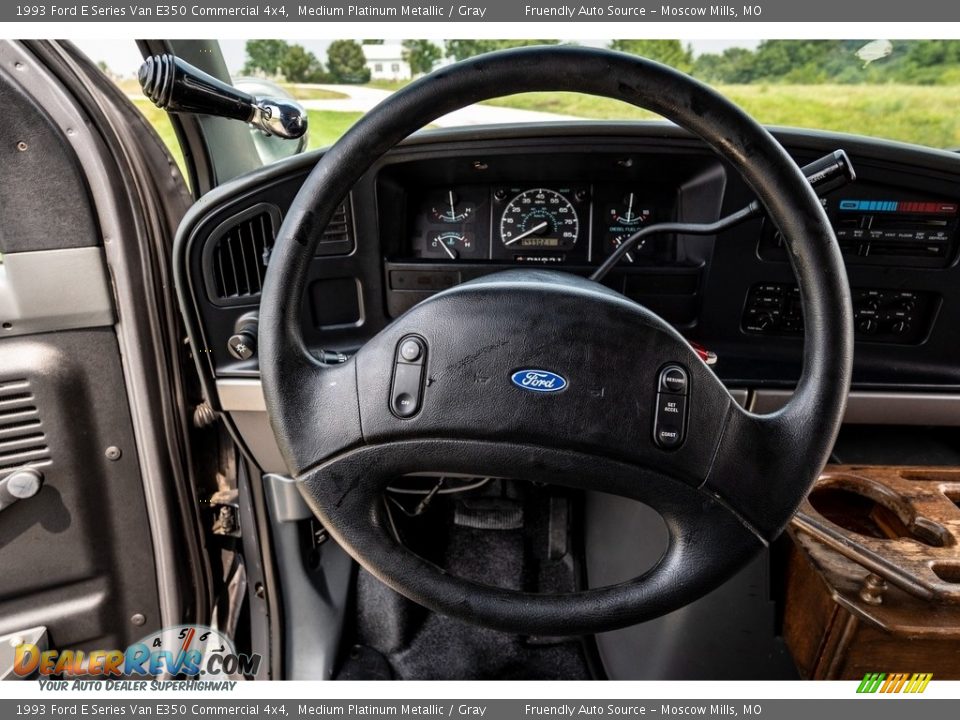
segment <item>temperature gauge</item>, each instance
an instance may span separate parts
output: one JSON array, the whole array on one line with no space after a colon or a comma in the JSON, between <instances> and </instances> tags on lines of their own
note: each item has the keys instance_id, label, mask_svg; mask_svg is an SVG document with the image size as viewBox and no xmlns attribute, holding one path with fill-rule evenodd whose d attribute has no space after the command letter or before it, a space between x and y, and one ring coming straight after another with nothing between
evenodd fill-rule
<instances>
[{"instance_id":1,"label":"temperature gauge","mask_svg":"<svg viewBox=\"0 0 960 720\"><path fill-rule=\"evenodd\" d=\"M441 255L453 260L457 260L463 254L469 254L473 248L473 243L469 236L463 233L450 231L431 235L428 239L428 247L431 251L431 255Z\"/></svg>"},{"instance_id":2,"label":"temperature gauge","mask_svg":"<svg viewBox=\"0 0 960 720\"><path fill-rule=\"evenodd\" d=\"M441 193L439 199L432 204L430 211L431 219L436 222L447 223L464 223L470 221L474 213L474 206L470 203L462 201L456 192L451 189Z\"/></svg>"}]
</instances>

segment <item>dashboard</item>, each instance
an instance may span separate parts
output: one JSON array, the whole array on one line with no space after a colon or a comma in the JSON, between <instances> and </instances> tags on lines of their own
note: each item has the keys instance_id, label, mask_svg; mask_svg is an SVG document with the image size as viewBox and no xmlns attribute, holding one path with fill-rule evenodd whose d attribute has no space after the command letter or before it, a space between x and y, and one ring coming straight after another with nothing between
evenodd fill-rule
<instances>
[{"instance_id":1,"label":"dashboard","mask_svg":"<svg viewBox=\"0 0 960 720\"><path fill-rule=\"evenodd\" d=\"M748 204L755 196L739 176L695 138L670 124L583 123L435 130L417 134L391 152L346 193L339 210L322 235L303 299L303 330L309 349L328 359L349 355L398 315L439 290L510 267L536 266L587 276L637 229L664 221L711 222ZM957 265L960 236L960 158L950 153L847 135L774 129L775 135L800 165L840 148L849 153L858 180L821 198L845 258L853 296L856 339L853 391L877 401L860 407L858 421L960 424L960 277ZM719 358L713 369L742 402L764 411L785 400L799 376L804 320L784 240L770 219L762 217L713 236L652 235L606 276L604 283L654 311ZM272 243L292 199L319 156L311 153L273 165L220 187L200 200L182 224L175 248L175 272L188 327L208 396L227 410L262 410L262 401L237 401L236 388L257 392L256 313ZM890 405L889 397L909 399L909 405Z\"/></svg>"}]
</instances>

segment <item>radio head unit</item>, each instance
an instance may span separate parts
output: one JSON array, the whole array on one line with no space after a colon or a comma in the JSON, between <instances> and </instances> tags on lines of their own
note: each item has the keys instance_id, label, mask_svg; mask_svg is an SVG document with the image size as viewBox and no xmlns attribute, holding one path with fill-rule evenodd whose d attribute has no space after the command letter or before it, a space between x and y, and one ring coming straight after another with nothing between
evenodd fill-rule
<instances>
[{"instance_id":1,"label":"radio head unit","mask_svg":"<svg viewBox=\"0 0 960 720\"><path fill-rule=\"evenodd\" d=\"M835 231L842 252L848 264L913 266L918 267L947 267L955 256L960 205L956 202L932 199L908 199L892 197L888 194L857 193L857 195L837 197L822 200ZM759 256L765 260L787 260L783 239L769 220L765 220L758 251Z\"/></svg>"}]
</instances>

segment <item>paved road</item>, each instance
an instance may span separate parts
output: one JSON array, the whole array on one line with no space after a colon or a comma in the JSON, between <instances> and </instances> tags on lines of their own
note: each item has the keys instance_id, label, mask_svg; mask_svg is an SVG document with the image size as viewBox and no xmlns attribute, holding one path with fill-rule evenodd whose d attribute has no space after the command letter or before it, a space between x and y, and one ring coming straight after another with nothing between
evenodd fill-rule
<instances>
[{"instance_id":1,"label":"paved road","mask_svg":"<svg viewBox=\"0 0 960 720\"><path fill-rule=\"evenodd\" d=\"M576 117L543 112L483 105L475 105L454 112L435 120L433 124L440 127L511 123L562 121L576 120ZM323 89L347 95L347 98L300 101L307 109L349 112L366 112L390 95L391 91L361 86L337 85L306 85L300 87Z\"/></svg>"}]
</instances>

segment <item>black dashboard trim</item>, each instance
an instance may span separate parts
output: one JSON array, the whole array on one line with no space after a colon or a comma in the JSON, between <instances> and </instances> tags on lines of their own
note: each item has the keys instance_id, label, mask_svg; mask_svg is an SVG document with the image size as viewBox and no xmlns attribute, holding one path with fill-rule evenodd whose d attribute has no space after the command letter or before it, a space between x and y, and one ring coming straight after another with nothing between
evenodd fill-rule
<instances>
[{"instance_id":1,"label":"black dashboard trim","mask_svg":"<svg viewBox=\"0 0 960 720\"><path fill-rule=\"evenodd\" d=\"M428 154L464 154L464 145L476 142L508 149L512 147L546 148L562 142L565 150L588 146L615 151L627 145L636 149L662 148L668 140L673 151L704 154L709 152L702 143L683 130L667 122L587 122L484 126L425 130L411 136L390 153L385 162L391 163ZM213 219L226 213L266 190L306 175L325 151L319 150L290 158L254 171L208 192L189 210L178 231L174 249L174 270L177 293L200 373L204 393L215 409L219 409L212 360L197 304L204 293L191 280L188 260L192 244ZM796 154L821 153L824 147L840 147L874 170L896 173L906 183L919 182L923 186L960 181L960 156L950 152L879 139L840 133L771 127L772 134ZM900 389L906 391L946 392L960 390L960 382L894 384L867 380L853 383L857 389ZM786 387L789 383L760 379L744 379L744 373L736 371L724 379L730 384L755 387ZM375 197L374 179L382 163L354 189ZM355 197L353 219L358 246L351 255L358 253L363 235ZM377 291L381 293L386 274L382 262L377 265ZM258 377L256 370L230 373L229 377ZM376 212L363 223L367 230L376 229ZM799 350L799 343L789 339L786 344L795 344ZM867 275L882 276L877 271Z\"/></svg>"}]
</instances>

